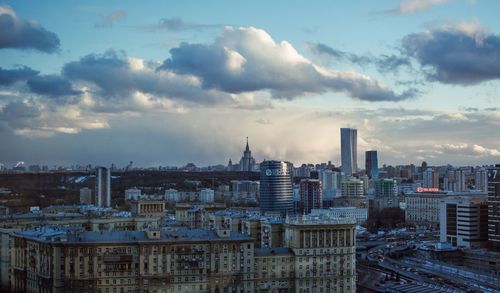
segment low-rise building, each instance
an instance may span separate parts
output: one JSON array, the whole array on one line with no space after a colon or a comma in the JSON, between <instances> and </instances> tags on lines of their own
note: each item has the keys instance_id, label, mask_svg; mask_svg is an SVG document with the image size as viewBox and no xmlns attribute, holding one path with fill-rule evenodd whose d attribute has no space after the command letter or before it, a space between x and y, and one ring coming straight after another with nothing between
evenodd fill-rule
<instances>
[{"instance_id":1,"label":"low-rise building","mask_svg":"<svg viewBox=\"0 0 500 293\"><path fill-rule=\"evenodd\" d=\"M358 226L366 222L368 215L368 209L364 208L350 207L334 207L336 208L320 209L314 209L310 212L312 216L322 216L322 215L334 218L354 218Z\"/></svg>"}]
</instances>

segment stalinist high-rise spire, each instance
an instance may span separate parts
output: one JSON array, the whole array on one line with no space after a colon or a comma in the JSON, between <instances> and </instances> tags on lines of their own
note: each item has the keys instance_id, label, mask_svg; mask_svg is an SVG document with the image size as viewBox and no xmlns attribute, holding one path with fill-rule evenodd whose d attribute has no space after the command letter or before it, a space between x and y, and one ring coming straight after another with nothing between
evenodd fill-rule
<instances>
[{"instance_id":1,"label":"stalinist high-rise spire","mask_svg":"<svg viewBox=\"0 0 500 293\"><path fill-rule=\"evenodd\" d=\"M251 152L249 146L248 138L247 136L245 151L244 149L243 155L240 161L240 171L254 171L255 165L255 159L252 157Z\"/></svg>"}]
</instances>

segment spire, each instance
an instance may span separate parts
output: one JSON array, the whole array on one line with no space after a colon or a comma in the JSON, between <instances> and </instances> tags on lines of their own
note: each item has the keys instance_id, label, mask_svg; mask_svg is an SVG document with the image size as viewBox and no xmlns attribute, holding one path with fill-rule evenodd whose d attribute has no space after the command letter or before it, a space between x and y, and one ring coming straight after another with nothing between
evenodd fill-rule
<instances>
[{"instance_id":1,"label":"spire","mask_svg":"<svg viewBox=\"0 0 500 293\"><path fill-rule=\"evenodd\" d=\"M246 151L249 151L249 146L248 139L248 135L246 138Z\"/></svg>"}]
</instances>

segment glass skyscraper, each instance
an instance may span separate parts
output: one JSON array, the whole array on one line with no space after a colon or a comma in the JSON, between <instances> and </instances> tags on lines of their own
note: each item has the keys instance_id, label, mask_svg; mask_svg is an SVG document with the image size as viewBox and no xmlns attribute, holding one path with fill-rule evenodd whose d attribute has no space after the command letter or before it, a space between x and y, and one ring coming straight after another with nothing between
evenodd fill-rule
<instances>
[{"instance_id":1,"label":"glass skyscraper","mask_svg":"<svg viewBox=\"0 0 500 293\"><path fill-rule=\"evenodd\" d=\"M292 181L293 175L292 176L293 168L292 163L280 161L265 161L260 164L260 207L262 212L270 212L279 213L283 215L294 212L294 205Z\"/></svg>"},{"instance_id":2,"label":"glass skyscraper","mask_svg":"<svg viewBox=\"0 0 500 293\"><path fill-rule=\"evenodd\" d=\"M341 169L347 177L357 172L357 129L347 128L341 128Z\"/></svg>"},{"instance_id":3,"label":"glass skyscraper","mask_svg":"<svg viewBox=\"0 0 500 293\"><path fill-rule=\"evenodd\" d=\"M371 179L378 179L378 162L377 151L375 150L365 151L365 167L367 176Z\"/></svg>"}]
</instances>

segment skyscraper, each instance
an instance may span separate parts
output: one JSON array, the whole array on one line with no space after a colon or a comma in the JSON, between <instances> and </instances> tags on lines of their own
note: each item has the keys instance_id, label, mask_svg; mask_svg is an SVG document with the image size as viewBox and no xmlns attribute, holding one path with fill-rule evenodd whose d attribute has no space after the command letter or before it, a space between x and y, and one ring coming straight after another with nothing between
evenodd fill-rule
<instances>
[{"instance_id":1,"label":"skyscraper","mask_svg":"<svg viewBox=\"0 0 500 293\"><path fill-rule=\"evenodd\" d=\"M498 164L494 167L488 168L488 239L489 245L492 249L496 250L500 250L500 164Z\"/></svg>"},{"instance_id":2,"label":"skyscraper","mask_svg":"<svg viewBox=\"0 0 500 293\"><path fill-rule=\"evenodd\" d=\"M248 142L248 136L247 139L245 150L239 164L240 164L240 171L254 171L255 163L255 159L252 157Z\"/></svg>"},{"instance_id":3,"label":"skyscraper","mask_svg":"<svg viewBox=\"0 0 500 293\"><path fill-rule=\"evenodd\" d=\"M281 214L292 213L294 210L294 204L292 182L292 177L293 167L292 163L280 161L265 161L260 164L260 207L262 212L276 212Z\"/></svg>"},{"instance_id":4,"label":"skyscraper","mask_svg":"<svg viewBox=\"0 0 500 293\"><path fill-rule=\"evenodd\" d=\"M94 204L100 207L104 206L109 208L111 205L111 171L104 167L96 167L96 180L95 195L95 199Z\"/></svg>"},{"instance_id":5,"label":"skyscraper","mask_svg":"<svg viewBox=\"0 0 500 293\"><path fill-rule=\"evenodd\" d=\"M352 175L352 174L357 172L357 129L347 128L341 128L341 168L342 172L344 172L346 176Z\"/></svg>"},{"instance_id":6,"label":"skyscraper","mask_svg":"<svg viewBox=\"0 0 500 293\"><path fill-rule=\"evenodd\" d=\"M366 151L365 156L365 165L366 173L370 179L378 179L378 162L377 151L375 150L369 150L371 151Z\"/></svg>"},{"instance_id":7,"label":"skyscraper","mask_svg":"<svg viewBox=\"0 0 500 293\"><path fill-rule=\"evenodd\" d=\"M311 209L318 209L322 207L322 194L321 181L314 179L304 179L300 181L300 214L309 214L311 211Z\"/></svg>"}]
</instances>

